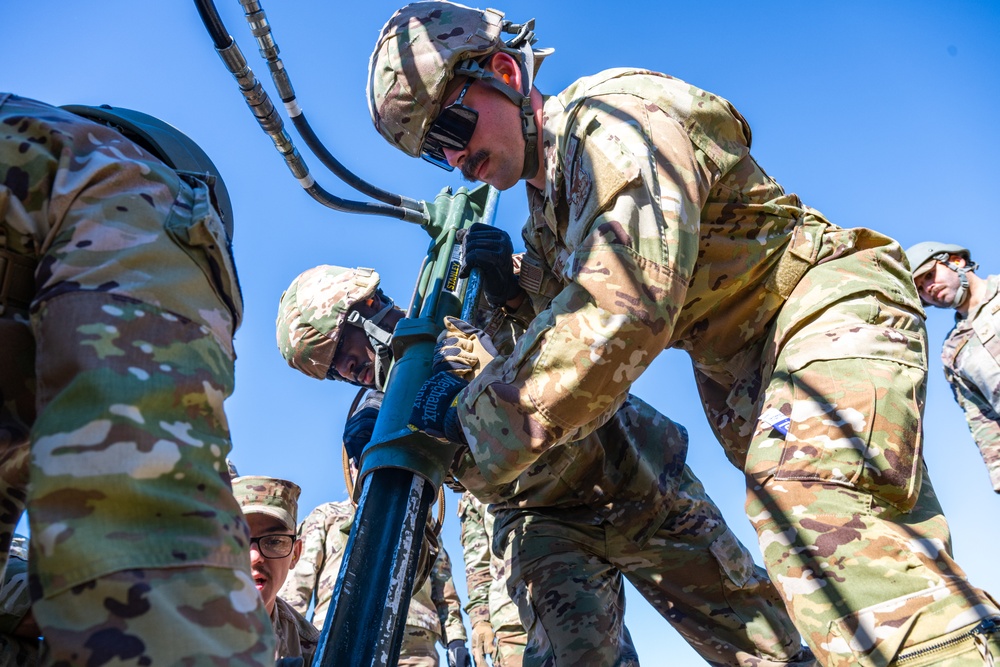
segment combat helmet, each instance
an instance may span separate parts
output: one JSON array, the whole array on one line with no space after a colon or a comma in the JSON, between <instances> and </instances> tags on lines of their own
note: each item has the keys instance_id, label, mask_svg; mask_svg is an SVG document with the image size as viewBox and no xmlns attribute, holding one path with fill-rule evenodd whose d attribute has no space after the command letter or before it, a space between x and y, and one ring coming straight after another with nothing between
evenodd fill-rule
<instances>
[{"instance_id":1,"label":"combat helmet","mask_svg":"<svg viewBox=\"0 0 1000 667\"><path fill-rule=\"evenodd\" d=\"M75 105L65 105L61 108L74 114L114 129L155 156L176 172L195 174L209 185L214 207L220 216L226 231L228 239L233 240L233 208L227 189L218 169L202 148L180 130L153 116L134 110L106 105L95 106Z\"/></svg>"},{"instance_id":2,"label":"combat helmet","mask_svg":"<svg viewBox=\"0 0 1000 667\"><path fill-rule=\"evenodd\" d=\"M367 88L369 111L377 129L388 142L413 157L422 157L447 170L452 170L439 146L428 145L428 132L441 111L449 84L456 77L469 77L483 82L506 96L520 109L525 150L522 179L534 176L539 168L537 153L538 132L531 107L530 94L535 73L543 58L551 53L551 49L534 49L534 19L518 25L504 19L504 13L494 9L480 10L445 1L415 2L399 10L384 26L370 59ZM518 62L521 70L522 90L516 90L483 68L496 52L508 53ZM506 42L502 34L513 35Z\"/></svg>"},{"instance_id":3,"label":"combat helmet","mask_svg":"<svg viewBox=\"0 0 1000 667\"><path fill-rule=\"evenodd\" d=\"M978 264L972 261L970 252L967 248L954 244L948 244L931 241L916 244L907 249L905 253L911 268L911 272L915 280L932 269L935 262L942 262L958 274L960 284L950 307L958 308L968 296L969 284L967 273L978 269ZM960 256L966 260L964 267L949 260L952 255Z\"/></svg>"},{"instance_id":4,"label":"combat helmet","mask_svg":"<svg viewBox=\"0 0 1000 667\"><path fill-rule=\"evenodd\" d=\"M395 304L379 289L380 275L371 268L350 268L328 265L320 265L304 272L295 278L280 298L276 327L277 343L279 350L290 366L314 378L342 380L358 384L339 375L333 367L333 362L345 325L354 325L364 330L375 352L375 386L382 390L392 357L390 345L392 334L378 325ZM377 294L386 305L371 317L365 317L353 307L368 300Z\"/></svg>"}]
</instances>

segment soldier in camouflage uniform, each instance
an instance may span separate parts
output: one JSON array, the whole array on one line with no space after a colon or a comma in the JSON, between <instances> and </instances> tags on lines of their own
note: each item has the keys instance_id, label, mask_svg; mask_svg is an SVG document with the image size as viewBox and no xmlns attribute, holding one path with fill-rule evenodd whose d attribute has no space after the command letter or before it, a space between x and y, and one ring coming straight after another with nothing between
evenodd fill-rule
<instances>
[{"instance_id":1,"label":"soldier in camouflage uniform","mask_svg":"<svg viewBox=\"0 0 1000 667\"><path fill-rule=\"evenodd\" d=\"M28 560L28 539L15 534L10 548L7 565L0 588L0 667L32 667L39 664L39 638L40 632L32 614L28 582L27 564Z\"/></svg>"},{"instance_id":2,"label":"soldier in camouflage uniform","mask_svg":"<svg viewBox=\"0 0 1000 667\"><path fill-rule=\"evenodd\" d=\"M355 513L355 507L351 501L326 502L313 510L299 526L298 533L303 544L303 555L282 588L280 595L303 614L313 601L315 605L311 621L316 628L323 629ZM399 665L410 667L436 667L439 661L435 645L438 640L456 657L451 667L465 667L458 654L465 654L466 635L461 615L461 604L452 578L450 559L442 547L431 569L431 574L411 597L400 652Z\"/></svg>"},{"instance_id":3,"label":"soldier in camouflage uniform","mask_svg":"<svg viewBox=\"0 0 1000 667\"><path fill-rule=\"evenodd\" d=\"M687 431L633 396L607 425L570 446L552 449L515 479L498 485L486 480L469 456L453 472L462 484L497 514L492 550L500 558L527 637L523 664L633 665L638 663L624 623L624 580L626 576L703 657L714 664L757 666L812 663L773 586L726 524L724 519L686 463ZM344 353L338 340L347 332L351 309L377 290L378 273L323 265L302 273L286 290L278 307L278 347L290 365L316 377L360 377L349 357L372 360L374 351ZM492 357L491 342L472 333L460 321L448 319L441 339L449 344L440 362L473 374ZM353 431L370 436L371 427L357 429L350 418L344 433L349 454L356 455L367 439L351 444Z\"/></svg>"},{"instance_id":4,"label":"soldier in camouflage uniform","mask_svg":"<svg viewBox=\"0 0 1000 667\"><path fill-rule=\"evenodd\" d=\"M385 139L408 154L461 169L465 176L505 189L524 179L530 204L519 284L540 311L512 353L497 359L463 389L442 375L430 377L422 393L453 399L454 408L440 415L418 400L411 421L433 435L447 434L467 444L467 452L488 483L509 484L546 455L604 423L628 396L628 389L662 349L673 347L689 352L707 415L732 463L747 474L747 512L756 529L767 568L805 639L823 664L979 664L1000 654L1000 609L986 593L972 586L952 559L948 527L923 466L921 422L926 380L926 337L920 304L902 251L894 241L868 229L840 229L780 187L750 156L750 127L728 101L669 76L637 69L612 69L577 81L557 96L545 97L531 83L540 55L531 48L533 23L511 24L496 10L474 10L442 1L406 6L386 23L369 64L369 104L375 126Z\"/></svg>"},{"instance_id":5,"label":"soldier in camouflage uniform","mask_svg":"<svg viewBox=\"0 0 1000 667\"><path fill-rule=\"evenodd\" d=\"M25 502L30 512L32 608L53 664L101 664L114 660L162 664L216 661L247 664L272 663L273 640L265 612L251 580L246 557L246 525L231 492L224 463L231 446L222 402L233 391L233 333L241 320L242 304L222 217L224 189L210 167L186 174L150 152L169 144L200 152L185 136L153 118L125 110L93 107L80 112L115 123L126 116L139 130L128 135L47 104L0 93L0 441L5 449L0 497L6 509L0 522L0 567ZM210 608L212 623L201 617Z\"/></svg>"},{"instance_id":6,"label":"soldier in camouflage uniform","mask_svg":"<svg viewBox=\"0 0 1000 667\"><path fill-rule=\"evenodd\" d=\"M971 432L984 460L995 492L1000 493L1000 276L992 275L983 280L974 273L978 265L972 261L968 250L959 246L925 241L906 250L918 292L925 305L955 309L955 325L945 340L941 356L945 375L960 406L963 410Z\"/></svg>"},{"instance_id":7,"label":"soldier in camouflage uniform","mask_svg":"<svg viewBox=\"0 0 1000 667\"><path fill-rule=\"evenodd\" d=\"M232 479L233 492L247 519L250 529L250 554L251 574L269 615L276 640L275 658L303 658L305 666L311 665L319 639L319 632L294 607L279 596L279 591L285 583L288 573L299 561L302 551L302 542L296 537L297 506L301 487L290 481L264 476L243 476Z\"/></svg>"},{"instance_id":8,"label":"soldier in camouflage uniform","mask_svg":"<svg viewBox=\"0 0 1000 667\"><path fill-rule=\"evenodd\" d=\"M467 491L462 494L457 511L460 519L468 598L466 608L472 627L472 653L476 667L487 667L486 656L491 656L494 667L520 667L527 637L516 606L506 590L507 578L503 560L493 556L491 548L494 518L489 508Z\"/></svg>"}]
</instances>

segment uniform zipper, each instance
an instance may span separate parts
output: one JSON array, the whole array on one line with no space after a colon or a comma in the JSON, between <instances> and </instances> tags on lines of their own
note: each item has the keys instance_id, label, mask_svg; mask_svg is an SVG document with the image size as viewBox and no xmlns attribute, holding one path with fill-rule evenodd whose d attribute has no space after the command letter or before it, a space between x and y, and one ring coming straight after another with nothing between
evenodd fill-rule
<instances>
[{"instance_id":1,"label":"uniform zipper","mask_svg":"<svg viewBox=\"0 0 1000 667\"><path fill-rule=\"evenodd\" d=\"M986 636L995 633L1000 629L999 617L985 619L966 633L950 639L919 649L899 655L896 660L897 665L907 660L924 656L934 652L948 648L966 641L971 638L976 644L984 659L984 664L993 665L993 658L986 644Z\"/></svg>"}]
</instances>

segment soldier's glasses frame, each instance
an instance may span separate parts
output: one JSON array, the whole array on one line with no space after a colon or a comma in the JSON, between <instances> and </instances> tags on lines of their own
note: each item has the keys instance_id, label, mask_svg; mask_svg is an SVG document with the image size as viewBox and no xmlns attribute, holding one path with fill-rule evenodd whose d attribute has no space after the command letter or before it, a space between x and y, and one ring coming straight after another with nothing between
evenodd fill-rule
<instances>
[{"instance_id":1,"label":"soldier's glasses frame","mask_svg":"<svg viewBox=\"0 0 1000 667\"><path fill-rule=\"evenodd\" d=\"M454 167L450 165L445 154L445 149L456 151L464 150L474 134L478 120L478 112L464 105L464 97L475 79L469 78L463 86L455 102L444 108L432 123L424 142L421 154L423 159L447 171L453 171Z\"/></svg>"},{"instance_id":2,"label":"soldier's glasses frame","mask_svg":"<svg viewBox=\"0 0 1000 667\"><path fill-rule=\"evenodd\" d=\"M291 552L297 537L293 534L269 534L250 538L249 545L252 547L256 542L259 553L265 558L270 559L278 559L287 557Z\"/></svg>"}]
</instances>

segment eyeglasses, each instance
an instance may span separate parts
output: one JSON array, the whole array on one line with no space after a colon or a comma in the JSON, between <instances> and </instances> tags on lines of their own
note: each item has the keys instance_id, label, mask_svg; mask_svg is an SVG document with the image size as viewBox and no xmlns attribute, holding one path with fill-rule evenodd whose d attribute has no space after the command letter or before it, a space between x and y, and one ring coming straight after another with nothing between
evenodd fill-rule
<instances>
[{"instance_id":1,"label":"eyeglasses","mask_svg":"<svg viewBox=\"0 0 1000 667\"><path fill-rule=\"evenodd\" d=\"M454 167L450 165L444 152L445 149L460 151L465 149L472 137L478 121L478 112L461 103L474 80L470 77L464 85L454 103L444 108L432 123L424 142L421 157L427 161L448 171L453 171Z\"/></svg>"},{"instance_id":2,"label":"eyeglasses","mask_svg":"<svg viewBox=\"0 0 1000 667\"><path fill-rule=\"evenodd\" d=\"M256 542L258 550L263 557L269 559L278 559L286 557L291 553L293 545L296 539L295 534L270 534L251 538L249 543L252 547Z\"/></svg>"}]
</instances>

